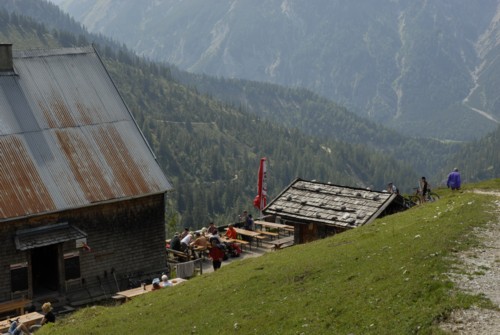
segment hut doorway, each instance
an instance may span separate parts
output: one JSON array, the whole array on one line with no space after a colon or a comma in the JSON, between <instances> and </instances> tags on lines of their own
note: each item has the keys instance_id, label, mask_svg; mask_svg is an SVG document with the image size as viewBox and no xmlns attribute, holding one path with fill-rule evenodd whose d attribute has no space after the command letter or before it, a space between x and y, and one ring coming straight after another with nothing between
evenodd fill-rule
<instances>
[{"instance_id":1,"label":"hut doorway","mask_svg":"<svg viewBox=\"0 0 500 335\"><path fill-rule=\"evenodd\" d=\"M59 270L58 261L59 253L57 244L55 244L32 249L31 254L33 295L40 295L52 293L58 291L60 286L59 279Z\"/></svg>"},{"instance_id":2,"label":"hut doorway","mask_svg":"<svg viewBox=\"0 0 500 335\"><path fill-rule=\"evenodd\" d=\"M311 242L318 239L318 227L316 223L308 223L306 224L300 225L300 231L299 229L300 239L300 243L306 243Z\"/></svg>"}]
</instances>

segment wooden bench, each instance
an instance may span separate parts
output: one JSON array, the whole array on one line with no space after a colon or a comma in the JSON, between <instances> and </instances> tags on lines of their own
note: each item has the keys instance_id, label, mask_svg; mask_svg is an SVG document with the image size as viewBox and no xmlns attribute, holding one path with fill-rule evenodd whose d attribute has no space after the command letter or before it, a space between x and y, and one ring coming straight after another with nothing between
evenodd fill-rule
<instances>
[{"instance_id":1,"label":"wooden bench","mask_svg":"<svg viewBox=\"0 0 500 335\"><path fill-rule=\"evenodd\" d=\"M241 244L240 245L241 249L243 250L243 246L250 246L250 250L251 248L251 246L249 242L244 240L234 239L233 238L233 243Z\"/></svg>"},{"instance_id":2,"label":"wooden bench","mask_svg":"<svg viewBox=\"0 0 500 335\"><path fill-rule=\"evenodd\" d=\"M181 260L188 261L190 258L189 254L188 254L185 252L180 251L172 249L166 248L167 254L167 258L169 254L171 254L175 257L173 258L178 258Z\"/></svg>"},{"instance_id":3,"label":"wooden bench","mask_svg":"<svg viewBox=\"0 0 500 335\"><path fill-rule=\"evenodd\" d=\"M258 232L264 235L270 236L271 238L272 239L279 236L279 233L267 231L260 230L256 230L256 232Z\"/></svg>"},{"instance_id":4,"label":"wooden bench","mask_svg":"<svg viewBox=\"0 0 500 335\"><path fill-rule=\"evenodd\" d=\"M17 315L21 315L24 314L24 310L26 306L31 304L31 300L23 298L19 299L17 299L4 302L0 302L0 313L3 313L12 311L16 311Z\"/></svg>"},{"instance_id":5,"label":"wooden bench","mask_svg":"<svg viewBox=\"0 0 500 335\"><path fill-rule=\"evenodd\" d=\"M260 235L258 236L254 236L254 237L256 241L257 246L259 246L259 242L260 240L260 245L262 245L263 241L268 237Z\"/></svg>"},{"instance_id":6,"label":"wooden bench","mask_svg":"<svg viewBox=\"0 0 500 335\"><path fill-rule=\"evenodd\" d=\"M283 248L286 246L288 246L288 244L293 245L294 241L294 236L289 236L279 239L275 240L271 243L273 243L273 250L278 250Z\"/></svg>"},{"instance_id":7,"label":"wooden bench","mask_svg":"<svg viewBox=\"0 0 500 335\"><path fill-rule=\"evenodd\" d=\"M250 246L250 250L251 249L251 245L250 242L244 240L236 239L225 239L225 238L221 241L228 243L233 243L240 244L240 246L242 249L243 251L243 246Z\"/></svg>"}]
</instances>

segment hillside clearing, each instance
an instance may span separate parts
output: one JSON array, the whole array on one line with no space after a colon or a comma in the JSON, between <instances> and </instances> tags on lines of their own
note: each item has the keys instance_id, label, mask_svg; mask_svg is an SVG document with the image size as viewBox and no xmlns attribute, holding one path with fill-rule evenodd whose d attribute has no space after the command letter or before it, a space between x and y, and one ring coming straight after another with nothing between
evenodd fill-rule
<instances>
[{"instance_id":1,"label":"hillside clearing","mask_svg":"<svg viewBox=\"0 0 500 335\"><path fill-rule=\"evenodd\" d=\"M463 193L440 190L441 200L416 207L408 211L382 218L369 225L321 240L223 266L219 271L194 278L188 282L175 288L141 296L119 307L93 307L83 309L41 330L39 334L150 334L167 333L190 334L411 334L443 334L452 331L461 334L491 334L496 324L491 324L488 329L481 323L482 316L498 309L498 304L483 291L477 293L461 286L451 273L465 273L468 278L486 278L494 267L481 263L479 270L463 269L461 256L486 248L488 241L477 235L493 225L498 228L498 215L491 208L498 209L498 198L490 195L474 193L472 184ZM466 311L477 318L459 323L460 311ZM500 189L500 179L485 184L496 190ZM482 288L494 287L495 283L482 284ZM443 320L453 325L446 329ZM492 273L491 280L499 277ZM476 257L482 258L486 251Z\"/></svg>"}]
</instances>

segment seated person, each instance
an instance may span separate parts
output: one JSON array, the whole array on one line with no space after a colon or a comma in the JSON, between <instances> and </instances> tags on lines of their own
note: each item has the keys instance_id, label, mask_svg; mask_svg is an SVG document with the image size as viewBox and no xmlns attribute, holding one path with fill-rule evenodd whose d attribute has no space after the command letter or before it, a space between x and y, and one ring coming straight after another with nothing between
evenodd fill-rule
<instances>
[{"instance_id":1,"label":"seated person","mask_svg":"<svg viewBox=\"0 0 500 335\"><path fill-rule=\"evenodd\" d=\"M54 323L56 318L52 310L53 309L50 302L47 302L42 305L42 312L44 315L43 319L41 320L40 324L31 326L30 329L31 332L34 332L44 325L48 323Z\"/></svg>"},{"instance_id":2,"label":"seated person","mask_svg":"<svg viewBox=\"0 0 500 335\"><path fill-rule=\"evenodd\" d=\"M228 226L228 230L226 231L225 236L231 239L237 239L237 235L238 235L232 224L229 224Z\"/></svg>"},{"instance_id":3,"label":"seated person","mask_svg":"<svg viewBox=\"0 0 500 335\"><path fill-rule=\"evenodd\" d=\"M189 230L189 228L185 227L183 231L180 235L180 238L181 240L185 237L190 233Z\"/></svg>"},{"instance_id":4,"label":"seated person","mask_svg":"<svg viewBox=\"0 0 500 335\"><path fill-rule=\"evenodd\" d=\"M213 235L214 233L218 232L218 230L214 223L215 222L210 222L209 225L208 230L207 228L208 233Z\"/></svg>"},{"instance_id":5,"label":"seated person","mask_svg":"<svg viewBox=\"0 0 500 335\"><path fill-rule=\"evenodd\" d=\"M176 232L170 242L170 248L177 251L181 251L181 243L179 235L180 234Z\"/></svg>"},{"instance_id":6,"label":"seated person","mask_svg":"<svg viewBox=\"0 0 500 335\"><path fill-rule=\"evenodd\" d=\"M230 242L226 244L228 248L230 254L235 257L239 256L241 254L241 250L240 246L236 243L232 243ZM225 234L226 237L230 239L237 239L237 235L238 235L232 224L229 224L228 229Z\"/></svg>"},{"instance_id":7,"label":"seated person","mask_svg":"<svg viewBox=\"0 0 500 335\"><path fill-rule=\"evenodd\" d=\"M12 323L11 324L8 330L8 334L14 335L18 335L25 334L29 335L31 334L30 331L25 324L21 323L20 324L18 319L14 319L16 320L8 320Z\"/></svg>"},{"instance_id":8,"label":"seated person","mask_svg":"<svg viewBox=\"0 0 500 335\"><path fill-rule=\"evenodd\" d=\"M209 243L211 244L214 239L218 245L222 243L222 242L219 235L218 231L216 232L209 237Z\"/></svg>"},{"instance_id":9,"label":"seated person","mask_svg":"<svg viewBox=\"0 0 500 335\"><path fill-rule=\"evenodd\" d=\"M158 290L162 288L162 286L160 284L160 279L158 278L154 278L152 282L152 291Z\"/></svg>"},{"instance_id":10,"label":"seated person","mask_svg":"<svg viewBox=\"0 0 500 335\"><path fill-rule=\"evenodd\" d=\"M204 226L201 230L201 234L202 236L206 236L207 234L207 228L205 227Z\"/></svg>"},{"instance_id":11,"label":"seated person","mask_svg":"<svg viewBox=\"0 0 500 335\"><path fill-rule=\"evenodd\" d=\"M203 248L207 248L208 244L207 238L200 233L201 232L196 232L195 235L195 240L192 242L191 243L192 246Z\"/></svg>"},{"instance_id":12,"label":"seated person","mask_svg":"<svg viewBox=\"0 0 500 335\"><path fill-rule=\"evenodd\" d=\"M193 252L196 249L200 251L199 255L195 255L199 258L201 257L201 253L204 251L202 250L206 250L208 246L208 241L206 237L202 235L201 234L200 232L196 232L195 235L195 240L191 242L191 247L193 248Z\"/></svg>"},{"instance_id":13,"label":"seated person","mask_svg":"<svg viewBox=\"0 0 500 335\"><path fill-rule=\"evenodd\" d=\"M181 246L181 251L186 252L188 252L192 239L192 235L189 233L183 238L182 238L180 242Z\"/></svg>"},{"instance_id":14,"label":"seated person","mask_svg":"<svg viewBox=\"0 0 500 335\"><path fill-rule=\"evenodd\" d=\"M169 280L167 275L165 274L163 274L161 278L160 286L163 287L173 286L172 285L172 284Z\"/></svg>"}]
</instances>

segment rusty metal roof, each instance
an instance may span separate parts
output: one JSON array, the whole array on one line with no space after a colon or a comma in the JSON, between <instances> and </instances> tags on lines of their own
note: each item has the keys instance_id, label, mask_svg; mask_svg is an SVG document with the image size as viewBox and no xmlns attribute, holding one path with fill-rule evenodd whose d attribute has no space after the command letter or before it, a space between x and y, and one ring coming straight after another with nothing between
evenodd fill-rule
<instances>
[{"instance_id":1,"label":"rusty metal roof","mask_svg":"<svg viewBox=\"0 0 500 335\"><path fill-rule=\"evenodd\" d=\"M0 221L21 217L81 207L97 203L166 192L172 187L159 166L152 152L113 83L99 57L92 47L14 52L14 68L16 75L0 73Z\"/></svg>"},{"instance_id":2,"label":"rusty metal roof","mask_svg":"<svg viewBox=\"0 0 500 335\"><path fill-rule=\"evenodd\" d=\"M382 192L318 182L314 181L307 181L299 178L294 181L279 195L267 205L263 212L265 214L279 216L283 219L296 222L305 223L314 222L344 228L354 228L368 223L373 220L395 199L396 195Z\"/></svg>"}]
</instances>

